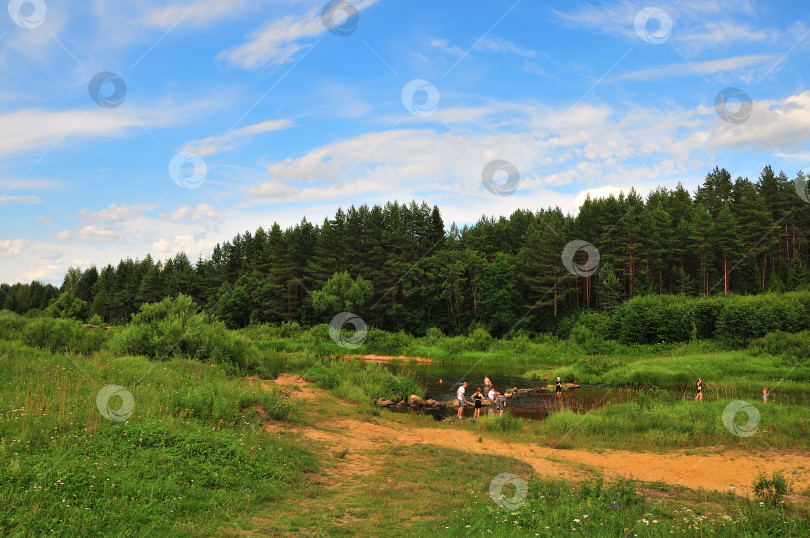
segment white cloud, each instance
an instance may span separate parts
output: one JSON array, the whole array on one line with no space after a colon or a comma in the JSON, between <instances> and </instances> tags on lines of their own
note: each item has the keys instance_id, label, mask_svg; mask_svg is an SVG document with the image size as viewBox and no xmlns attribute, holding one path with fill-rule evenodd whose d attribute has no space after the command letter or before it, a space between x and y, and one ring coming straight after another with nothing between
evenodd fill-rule
<instances>
[{"instance_id":1,"label":"white cloud","mask_svg":"<svg viewBox=\"0 0 810 538\"><path fill-rule=\"evenodd\" d=\"M743 43L759 43L778 38L780 31L773 29L753 30L750 25L733 22L730 18L756 15L757 7L752 0L737 1L731 8L725 0L665 0L653 4L667 14L673 21L673 30L668 40L681 45L693 53L709 49ZM558 19L571 28L582 29L620 36L633 40L638 40L634 24L636 16L647 4L625 0L616 3L579 6L569 11L552 10Z\"/></svg>"},{"instance_id":2,"label":"white cloud","mask_svg":"<svg viewBox=\"0 0 810 538\"><path fill-rule=\"evenodd\" d=\"M249 70L254 70L268 64L282 64L290 62L297 52L313 45L302 41L310 40L328 31L321 19L321 5L299 15L288 15L272 21L263 28L250 35L246 43L222 52L219 57L229 65ZM374 4L379 0L361 0L353 4L354 8L359 12Z\"/></svg>"},{"instance_id":3,"label":"white cloud","mask_svg":"<svg viewBox=\"0 0 810 538\"><path fill-rule=\"evenodd\" d=\"M36 109L26 109L0 115L0 156L39 149L55 147L76 138L100 138L122 136L132 129L142 129L146 127L165 127L183 124L203 111L223 105L217 100L211 99L204 101L191 101L181 104L166 102L140 107L124 105L117 109L104 109L98 108L55 111Z\"/></svg>"},{"instance_id":4,"label":"white cloud","mask_svg":"<svg viewBox=\"0 0 810 538\"><path fill-rule=\"evenodd\" d=\"M245 0L198 0L184 4L175 4L153 8L146 16L145 25L168 29L180 24L198 26L207 26L213 23L243 15L247 8L253 4Z\"/></svg>"},{"instance_id":5,"label":"white cloud","mask_svg":"<svg viewBox=\"0 0 810 538\"><path fill-rule=\"evenodd\" d=\"M713 108L702 106L692 109L662 108L627 105L620 110L605 104L554 109L539 105L494 103L471 109L470 115L489 125L507 109L516 119L494 129L466 131L462 125L450 125L446 133L431 129L400 129L368 133L318 147L300 156L279 161L267 166L268 179L245 190L244 204L310 203L328 201L338 204L387 201L393 199L447 199L449 206L469 206L480 196L492 203L480 182L483 165L497 158L513 163L521 173L521 184L512 201L548 196L551 187L573 192L566 198L575 210L582 188L595 185L636 186L639 193L658 184L671 184L714 162L716 149L752 146L757 152L772 153L775 146L786 151L797 151L810 141L810 91L779 101L756 101L751 119L741 125L726 124L718 118ZM464 117L463 109L457 109L449 116Z\"/></svg>"},{"instance_id":6,"label":"white cloud","mask_svg":"<svg viewBox=\"0 0 810 538\"><path fill-rule=\"evenodd\" d=\"M28 246L29 242L25 240L19 239L13 240L0 240L0 256L4 257L15 256L19 255L22 250Z\"/></svg>"},{"instance_id":7,"label":"white cloud","mask_svg":"<svg viewBox=\"0 0 810 538\"><path fill-rule=\"evenodd\" d=\"M710 140L713 147L720 148L751 148L763 152L776 151L781 157L800 152L810 144L810 90L799 94L778 100L766 100L754 101L750 117L743 124L730 124L715 116ZM705 110L707 114L715 114L714 108Z\"/></svg>"},{"instance_id":8,"label":"white cloud","mask_svg":"<svg viewBox=\"0 0 810 538\"><path fill-rule=\"evenodd\" d=\"M434 38L429 43L430 47L435 48L441 50L446 53L455 56L462 56L465 52L465 50L457 46L450 45L449 40L445 39Z\"/></svg>"},{"instance_id":9,"label":"white cloud","mask_svg":"<svg viewBox=\"0 0 810 538\"><path fill-rule=\"evenodd\" d=\"M749 24L739 24L729 21L709 22L697 28L691 33L685 33L678 38L692 47L700 50L720 46L725 46L738 42L751 42L772 41L777 38L778 34L775 30L767 29L754 30Z\"/></svg>"},{"instance_id":10,"label":"white cloud","mask_svg":"<svg viewBox=\"0 0 810 538\"><path fill-rule=\"evenodd\" d=\"M220 219L215 208L208 204L202 204L195 206L184 205L172 213L160 213L160 218L173 222L178 222L184 220L189 220L195 222L215 222Z\"/></svg>"},{"instance_id":11,"label":"white cloud","mask_svg":"<svg viewBox=\"0 0 810 538\"><path fill-rule=\"evenodd\" d=\"M141 205L129 206L125 204L119 205L114 203L106 208L98 211L91 211L84 209L76 214L81 217L83 222L90 224L107 223L121 223L133 217L137 217L147 210L149 206Z\"/></svg>"},{"instance_id":12,"label":"white cloud","mask_svg":"<svg viewBox=\"0 0 810 538\"><path fill-rule=\"evenodd\" d=\"M12 203L25 203L29 204L40 203L43 201L37 196L29 195L14 195L0 194L0 205L6 205Z\"/></svg>"},{"instance_id":13,"label":"white cloud","mask_svg":"<svg viewBox=\"0 0 810 538\"><path fill-rule=\"evenodd\" d=\"M686 76L690 75L697 76L729 71L736 71L741 69L759 65L772 65L779 57L772 55L748 55L716 60L699 62L671 64L625 73L616 78L631 80L646 80L676 76Z\"/></svg>"},{"instance_id":14,"label":"white cloud","mask_svg":"<svg viewBox=\"0 0 810 538\"><path fill-rule=\"evenodd\" d=\"M524 57L533 58L536 56L536 51L526 48L499 37L491 36L484 36L475 43L475 49L481 51L488 51L503 54L510 54Z\"/></svg>"},{"instance_id":15,"label":"white cloud","mask_svg":"<svg viewBox=\"0 0 810 538\"><path fill-rule=\"evenodd\" d=\"M209 252L218 241L209 240L205 239L206 234L201 234L185 234L177 235L170 239L163 238L152 243L150 251L155 255L162 258L172 257L179 252L184 252L191 258L200 253L205 252Z\"/></svg>"},{"instance_id":16,"label":"white cloud","mask_svg":"<svg viewBox=\"0 0 810 538\"><path fill-rule=\"evenodd\" d=\"M93 225L88 225L77 230L76 234L79 239L90 242L111 243L116 243L122 240L129 233L126 229L111 226L105 227Z\"/></svg>"},{"instance_id":17,"label":"white cloud","mask_svg":"<svg viewBox=\"0 0 810 538\"><path fill-rule=\"evenodd\" d=\"M278 119L274 120L269 120L251 125L240 129L233 130L221 136L215 136L188 142L179 151L188 151L204 157L237 149L249 142L250 138L256 135L288 128L292 126L293 122L288 119Z\"/></svg>"}]
</instances>

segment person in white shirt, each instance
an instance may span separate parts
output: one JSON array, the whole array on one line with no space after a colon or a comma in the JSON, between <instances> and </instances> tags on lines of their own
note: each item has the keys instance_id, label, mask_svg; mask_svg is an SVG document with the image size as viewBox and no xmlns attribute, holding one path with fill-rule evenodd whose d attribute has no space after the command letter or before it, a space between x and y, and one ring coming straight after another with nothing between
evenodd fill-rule
<instances>
[{"instance_id":1,"label":"person in white shirt","mask_svg":"<svg viewBox=\"0 0 810 538\"><path fill-rule=\"evenodd\" d=\"M458 409L457 418L462 420L463 410L466 403L465 390L468 385L466 381L457 389Z\"/></svg>"},{"instance_id":2,"label":"person in white shirt","mask_svg":"<svg viewBox=\"0 0 810 538\"><path fill-rule=\"evenodd\" d=\"M488 391L487 397L490 401L494 401L495 399L495 392L494 388L490 388L489 393Z\"/></svg>"}]
</instances>

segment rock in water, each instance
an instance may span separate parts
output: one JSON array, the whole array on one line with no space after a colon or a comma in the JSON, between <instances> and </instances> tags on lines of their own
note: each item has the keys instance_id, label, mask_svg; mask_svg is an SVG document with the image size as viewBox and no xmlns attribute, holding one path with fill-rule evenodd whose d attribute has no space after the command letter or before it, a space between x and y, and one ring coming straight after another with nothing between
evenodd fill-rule
<instances>
[{"instance_id":1,"label":"rock in water","mask_svg":"<svg viewBox=\"0 0 810 538\"><path fill-rule=\"evenodd\" d=\"M421 406L425 405L425 401L420 397L417 395L410 395L407 401L408 405L413 406Z\"/></svg>"},{"instance_id":2,"label":"rock in water","mask_svg":"<svg viewBox=\"0 0 810 538\"><path fill-rule=\"evenodd\" d=\"M376 405L380 407L390 407L394 405L395 404L391 401L387 399L383 398L380 398L375 401Z\"/></svg>"}]
</instances>

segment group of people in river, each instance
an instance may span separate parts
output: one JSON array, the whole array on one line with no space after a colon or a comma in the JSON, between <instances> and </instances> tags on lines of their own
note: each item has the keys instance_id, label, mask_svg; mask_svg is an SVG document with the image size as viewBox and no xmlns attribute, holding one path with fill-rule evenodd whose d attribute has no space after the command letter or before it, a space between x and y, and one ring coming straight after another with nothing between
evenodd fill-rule
<instances>
[{"instance_id":1,"label":"group of people in river","mask_svg":"<svg viewBox=\"0 0 810 538\"><path fill-rule=\"evenodd\" d=\"M483 392L481 387L476 388L476 391L472 394L471 399L474 405L474 412L472 422L478 420L483 406L484 398L493 403L498 414L502 416L506 405L506 398L502 393L495 390L488 376L484 375ZM457 398L458 402L457 415L457 419L462 419L464 409L468 402L466 395L466 390L469 385L465 380L457 389ZM696 401L703 401L703 382L699 377L696 386L697 392L695 398ZM557 399L562 398L562 383L559 376L556 380L555 390ZM767 389L767 387L763 387L762 396L763 404L766 404L768 398L771 394Z\"/></svg>"},{"instance_id":2,"label":"group of people in river","mask_svg":"<svg viewBox=\"0 0 810 538\"><path fill-rule=\"evenodd\" d=\"M506 405L506 397L500 392L495 390L489 378L485 374L484 378L483 391L479 386L471 396L474 406L474 414L471 423L479 419L485 397L490 402L494 403L496 412L502 416ZM458 407L457 418L462 420L464 407L467 405L466 391L468 384L465 380L457 390Z\"/></svg>"}]
</instances>

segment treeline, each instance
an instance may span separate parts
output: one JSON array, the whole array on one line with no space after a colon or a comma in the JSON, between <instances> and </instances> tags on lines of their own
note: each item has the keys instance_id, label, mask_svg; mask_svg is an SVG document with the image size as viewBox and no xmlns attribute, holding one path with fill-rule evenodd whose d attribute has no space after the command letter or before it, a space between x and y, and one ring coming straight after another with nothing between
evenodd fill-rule
<instances>
[{"instance_id":1,"label":"treeline","mask_svg":"<svg viewBox=\"0 0 810 538\"><path fill-rule=\"evenodd\" d=\"M709 296L798 290L808 287L808 230L810 207L797 193L793 182L806 180L801 171L793 179L766 166L755 181L740 177L734 180L726 169L715 168L693 195L679 185L671 190L659 188L644 199L635 192L597 199L586 199L575 218L558 209L520 210L505 218L483 218L470 227L446 226L437 207L414 203L352 207L317 225L306 220L283 231L278 224L241 234L215 247L210 258L192 262L182 253L164 262L128 259L101 268L69 269L59 289L37 283L0 286L0 307L20 313L43 310L54 316L86 319L96 314L109 323L128 322L141 305L183 293L233 328L256 322L297 322L308 325L324 322L343 309L349 309L374 327L423 335L432 326L448 334L460 334L478 326L499 337L514 329L535 333L555 329L566 315L586 308L609 312L632 297L647 295ZM597 248L602 259L595 274L583 278L567 271L561 258L565 245L575 239L588 241Z\"/></svg>"}]
</instances>

